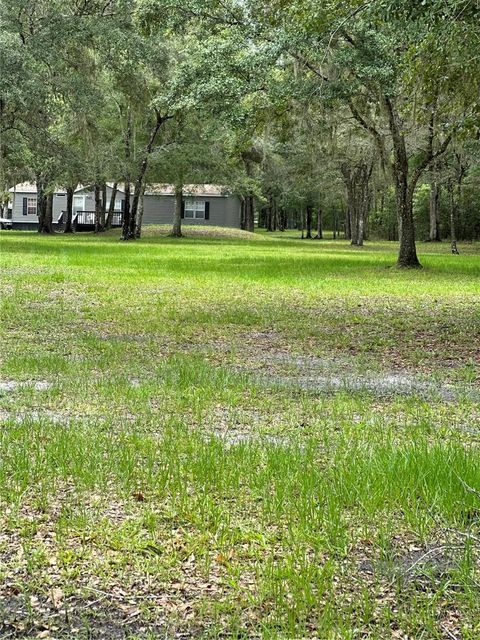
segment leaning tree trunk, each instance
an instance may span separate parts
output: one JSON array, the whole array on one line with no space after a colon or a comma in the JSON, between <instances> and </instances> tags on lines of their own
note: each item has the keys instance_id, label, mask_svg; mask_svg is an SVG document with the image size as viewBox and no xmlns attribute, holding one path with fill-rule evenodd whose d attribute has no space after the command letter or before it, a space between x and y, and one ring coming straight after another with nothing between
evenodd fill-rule
<instances>
[{"instance_id":1,"label":"leaning tree trunk","mask_svg":"<svg viewBox=\"0 0 480 640\"><path fill-rule=\"evenodd\" d=\"M172 229L171 236L176 237L182 237L182 220L183 198L183 184L175 185L175 200L174 219Z\"/></svg>"},{"instance_id":2,"label":"leaning tree trunk","mask_svg":"<svg viewBox=\"0 0 480 640\"><path fill-rule=\"evenodd\" d=\"M440 242L441 240L440 234L439 215L440 191L440 187L436 180L432 180L430 187L429 218L430 222L429 241L434 242Z\"/></svg>"},{"instance_id":3,"label":"leaning tree trunk","mask_svg":"<svg viewBox=\"0 0 480 640\"><path fill-rule=\"evenodd\" d=\"M95 210L95 233L103 232L105 230L102 224L102 212L101 189L100 182L96 182L94 186Z\"/></svg>"},{"instance_id":4,"label":"leaning tree trunk","mask_svg":"<svg viewBox=\"0 0 480 640\"><path fill-rule=\"evenodd\" d=\"M162 117L159 112L156 112L156 119L155 124L151 130L149 140L145 149L135 183L130 216L129 217L128 238L136 238L136 232L137 210L141 195L145 188L144 184L146 172L150 155L152 153L155 141L162 124L170 117L168 116Z\"/></svg>"},{"instance_id":5,"label":"leaning tree trunk","mask_svg":"<svg viewBox=\"0 0 480 640\"><path fill-rule=\"evenodd\" d=\"M311 205L307 205L306 210L306 234L305 238L308 239L312 239L312 235L311 231L312 225L312 207Z\"/></svg>"},{"instance_id":6,"label":"leaning tree trunk","mask_svg":"<svg viewBox=\"0 0 480 640\"><path fill-rule=\"evenodd\" d=\"M67 194L67 199L66 218L65 222L64 233L73 233L73 205L74 187L69 186L66 190Z\"/></svg>"},{"instance_id":7,"label":"leaning tree trunk","mask_svg":"<svg viewBox=\"0 0 480 640\"><path fill-rule=\"evenodd\" d=\"M115 182L112 187L111 197L110 200L108 212L106 220L105 227L108 231L112 226L115 209L115 205L118 188L118 184L119 183Z\"/></svg>"}]
</instances>

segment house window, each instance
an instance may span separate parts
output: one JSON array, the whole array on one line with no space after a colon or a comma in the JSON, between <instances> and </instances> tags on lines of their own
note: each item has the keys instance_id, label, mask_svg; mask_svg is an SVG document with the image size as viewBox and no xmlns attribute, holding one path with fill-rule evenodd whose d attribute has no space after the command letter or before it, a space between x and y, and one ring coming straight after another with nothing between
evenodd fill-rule
<instances>
[{"instance_id":1,"label":"house window","mask_svg":"<svg viewBox=\"0 0 480 640\"><path fill-rule=\"evenodd\" d=\"M185 219L205 219L205 202L199 201L185 201Z\"/></svg>"},{"instance_id":2,"label":"house window","mask_svg":"<svg viewBox=\"0 0 480 640\"><path fill-rule=\"evenodd\" d=\"M26 214L29 215L36 215L37 213L37 198L35 197L28 197L27 199L27 203Z\"/></svg>"}]
</instances>

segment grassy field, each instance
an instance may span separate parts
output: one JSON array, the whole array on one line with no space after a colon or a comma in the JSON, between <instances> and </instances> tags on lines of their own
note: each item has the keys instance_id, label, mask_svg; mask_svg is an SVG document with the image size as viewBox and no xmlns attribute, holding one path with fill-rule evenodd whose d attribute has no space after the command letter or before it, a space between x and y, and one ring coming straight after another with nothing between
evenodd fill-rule
<instances>
[{"instance_id":1,"label":"grassy field","mask_svg":"<svg viewBox=\"0 0 480 640\"><path fill-rule=\"evenodd\" d=\"M115 234L42 237L26 232L2 232L0 239L1 318L0 429L0 638L269 638L478 640L480 633L480 245L460 246L461 256L450 256L447 245L418 245L424 270L408 272L395 269L396 245L384 242L353 249L344 241L300 241L294 233L248 236L240 232L172 239L153 229L139 242L123 244Z\"/></svg>"}]
</instances>

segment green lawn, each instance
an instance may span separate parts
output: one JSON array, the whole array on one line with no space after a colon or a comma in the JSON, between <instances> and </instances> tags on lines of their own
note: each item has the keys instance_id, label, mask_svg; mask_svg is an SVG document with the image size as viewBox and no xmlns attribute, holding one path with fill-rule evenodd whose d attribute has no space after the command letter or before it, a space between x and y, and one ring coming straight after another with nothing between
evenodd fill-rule
<instances>
[{"instance_id":1,"label":"green lawn","mask_svg":"<svg viewBox=\"0 0 480 640\"><path fill-rule=\"evenodd\" d=\"M0 638L220 638L437 639L479 640L480 629L480 245L460 246L461 256L450 256L448 245L418 245L423 271L396 270L396 244L379 242L355 249L345 241L300 241L294 232L249 236L239 232L171 240L150 229L140 242L121 244L116 234L42 237L30 232L0 233L1 322L0 429Z\"/></svg>"}]
</instances>

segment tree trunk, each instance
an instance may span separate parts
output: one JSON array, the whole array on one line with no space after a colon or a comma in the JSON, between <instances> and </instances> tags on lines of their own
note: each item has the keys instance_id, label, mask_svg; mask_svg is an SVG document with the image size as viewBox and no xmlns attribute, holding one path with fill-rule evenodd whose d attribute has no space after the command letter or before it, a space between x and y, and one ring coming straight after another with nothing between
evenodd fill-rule
<instances>
[{"instance_id":1,"label":"tree trunk","mask_svg":"<svg viewBox=\"0 0 480 640\"><path fill-rule=\"evenodd\" d=\"M130 240L129 231L130 227L131 203L131 186L128 180L130 176L127 176L126 178L124 191L125 195L123 215L122 228L122 233L121 240Z\"/></svg>"},{"instance_id":2,"label":"tree trunk","mask_svg":"<svg viewBox=\"0 0 480 640\"><path fill-rule=\"evenodd\" d=\"M304 213L303 208L300 213L300 217L301 235L301 239L303 239L305 238L304 231L305 226Z\"/></svg>"},{"instance_id":3,"label":"tree trunk","mask_svg":"<svg viewBox=\"0 0 480 640\"><path fill-rule=\"evenodd\" d=\"M39 222L38 229L38 233L53 234L53 194L47 194L45 192L47 181L44 176L39 176L37 179L37 211Z\"/></svg>"},{"instance_id":4,"label":"tree trunk","mask_svg":"<svg viewBox=\"0 0 480 640\"><path fill-rule=\"evenodd\" d=\"M448 182L451 193L450 225L451 229L451 250L453 254L459 254L457 246L457 225L459 208L461 199L462 183L465 172L465 168L462 164L462 159L460 153L454 152L455 159L457 164L456 175L456 185L453 184L453 180Z\"/></svg>"},{"instance_id":5,"label":"tree trunk","mask_svg":"<svg viewBox=\"0 0 480 640\"><path fill-rule=\"evenodd\" d=\"M244 229L250 232L254 232L254 195L250 189L245 195L244 224ZM247 178L251 179L253 176L253 163L257 161L252 149L241 153L244 164Z\"/></svg>"},{"instance_id":6,"label":"tree trunk","mask_svg":"<svg viewBox=\"0 0 480 640\"><path fill-rule=\"evenodd\" d=\"M254 196L250 193L246 196L245 219L245 230L250 232L254 232Z\"/></svg>"},{"instance_id":7,"label":"tree trunk","mask_svg":"<svg viewBox=\"0 0 480 640\"><path fill-rule=\"evenodd\" d=\"M402 268L417 268L421 266L416 253L415 230L413 212L413 194L410 186L407 180L407 169L400 171L396 178L396 185L395 183L397 209L399 216L399 233L400 245L397 265Z\"/></svg>"},{"instance_id":8,"label":"tree trunk","mask_svg":"<svg viewBox=\"0 0 480 640\"><path fill-rule=\"evenodd\" d=\"M65 224L64 233L73 233L73 205L74 187L69 186L66 190L67 194L66 217Z\"/></svg>"},{"instance_id":9,"label":"tree trunk","mask_svg":"<svg viewBox=\"0 0 480 640\"><path fill-rule=\"evenodd\" d=\"M47 198L45 192L47 181L45 177L40 174L36 174L37 196L37 205L38 227L38 233L48 233L52 232L48 229L48 225L46 223L46 218Z\"/></svg>"},{"instance_id":10,"label":"tree trunk","mask_svg":"<svg viewBox=\"0 0 480 640\"><path fill-rule=\"evenodd\" d=\"M273 201L273 196L270 196L269 201L269 205L266 209L266 229L269 233L273 231L273 218L274 214Z\"/></svg>"},{"instance_id":11,"label":"tree trunk","mask_svg":"<svg viewBox=\"0 0 480 640\"><path fill-rule=\"evenodd\" d=\"M318 205L317 212L317 234L314 239L323 239L323 234L322 213L322 208Z\"/></svg>"},{"instance_id":12,"label":"tree trunk","mask_svg":"<svg viewBox=\"0 0 480 640\"><path fill-rule=\"evenodd\" d=\"M252 194L248 193L245 197L245 230L250 232L254 232L254 198Z\"/></svg>"},{"instance_id":13,"label":"tree trunk","mask_svg":"<svg viewBox=\"0 0 480 640\"><path fill-rule=\"evenodd\" d=\"M349 205L347 205L347 209L345 213L344 231L344 235L346 240L351 240L351 226L350 222L351 218L350 213L350 209Z\"/></svg>"},{"instance_id":14,"label":"tree trunk","mask_svg":"<svg viewBox=\"0 0 480 640\"><path fill-rule=\"evenodd\" d=\"M277 202L275 196L273 196L272 201L272 208L271 212L272 218L272 230L275 231L277 230L278 221L278 217Z\"/></svg>"},{"instance_id":15,"label":"tree trunk","mask_svg":"<svg viewBox=\"0 0 480 640\"><path fill-rule=\"evenodd\" d=\"M118 184L116 181L113 185L112 190L109 206L108 212L106 220L105 227L108 231L112 226L115 209L115 205L116 197L118 190Z\"/></svg>"},{"instance_id":16,"label":"tree trunk","mask_svg":"<svg viewBox=\"0 0 480 640\"><path fill-rule=\"evenodd\" d=\"M436 180L432 180L430 187L430 194L429 211L430 223L429 240L432 242L440 242L441 240L440 234L439 215L440 187Z\"/></svg>"},{"instance_id":17,"label":"tree trunk","mask_svg":"<svg viewBox=\"0 0 480 640\"><path fill-rule=\"evenodd\" d=\"M457 246L456 224L457 212L457 205L454 187L452 181L448 181L448 189L450 197L450 228L451 250L452 254L458 255L459 253Z\"/></svg>"},{"instance_id":18,"label":"tree trunk","mask_svg":"<svg viewBox=\"0 0 480 640\"><path fill-rule=\"evenodd\" d=\"M306 210L306 239L312 239L311 229L312 225L312 207L311 205L307 205Z\"/></svg>"},{"instance_id":19,"label":"tree trunk","mask_svg":"<svg viewBox=\"0 0 480 640\"><path fill-rule=\"evenodd\" d=\"M389 126L393 144L394 158L392 169L395 187L397 211L399 226L399 234L400 244L397 265L403 268L417 268L421 266L417 256L415 238L415 229L413 213L413 197L419 174L409 181L409 166L404 133L395 106L389 98L385 98L385 103L389 119Z\"/></svg>"},{"instance_id":20,"label":"tree trunk","mask_svg":"<svg viewBox=\"0 0 480 640\"><path fill-rule=\"evenodd\" d=\"M182 237L182 219L183 197L183 184L175 185L175 201L174 218L171 236L176 237Z\"/></svg>"},{"instance_id":21,"label":"tree trunk","mask_svg":"<svg viewBox=\"0 0 480 640\"><path fill-rule=\"evenodd\" d=\"M138 207L136 215L135 230L135 238L138 239L141 237L142 226L144 209L144 202L145 182L143 185L138 203Z\"/></svg>"},{"instance_id":22,"label":"tree trunk","mask_svg":"<svg viewBox=\"0 0 480 640\"><path fill-rule=\"evenodd\" d=\"M434 144L436 105L437 99L432 100L428 133L427 148L423 158L409 176L409 161L405 139L405 127L398 114L394 100L388 95L382 95L382 102L388 117L389 128L393 149L393 164L389 163L383 135L374 125L361 115L351 99L349 104L352 114L362 127L372 135L378 147L383 165L389 164L395 186L400 245L397 263L399 267L417 268L421 266L417 257L415 241L415 230L413 212L413 198L416 186L421 175L429 166L446 151L453 137L453 132L449 133L434 152Z\"/></svg>"},{"instance_id":23,"label":"tree trunk","mask_svg":"<svg viewBox=\"0 0 480 640\"><path fill-rule=\"evenodd\" d=\"M53 226L53 193L49 193L47 196L46 202L45 225L48 230L48 233L54 233Z\"/></svg>"},{"instance_id":24,"label":"tree trunk","mask_svg":"<svg viewBox=\"0 0 480 640\"><path fill-rule=\"evenodd\" d=\"M94 186L95 210L95 233L103 232L105 230L102 224L102 211L101 188L100 183L96 182Z\"/></svg>"},{"instance_id":25,"label":"tree trunk","mask_svg":"<svg viewBox=\"0 0 480 640\"><path fill-rule=\"evenodd\" d=\"M138 206L141 195L145 188L144 183L145 176L148 165L149 157L153 149L154 144L159 131L162 125L169 117L162 117L157 111L155 124L151 130L149 140L145 149L135 183L134 188L134 193L132 202L131 211L129 214L128 238L135 238L136 223Z\"/></svg>"},{"instance_id":26,"label":"tree trunk","mask_svg":"<svg viewBox=\"0 0 480 640\"><path fill-rule=\"evenodd\" d=\"M53 193L45 194L42 190L41 197L38 201L39 204L41 200L41 213L39 210L39 233L53 234ZM40 195L39 191L37 193L37 199Z\"/></svg>"},{"instance_id":27,"label":"tree trunk","mask_svg":"<svg viewBox=\"0 0 480 640\"><path fill-rule=\"evenodd\" d=\"M358 245L358 223L357 208L356 195L354 189L350 198L350 203L348 208L350 219L349 223L350 231L351 245Z\"/></svg>"},{"instance_id":28,"label":"tree trunk","mask_svg":"<svg viewBox=\"0 0 480 640\"><path fill-rule=\"evenodd\" d=\"M457 175L456 184L453 183L453 180L449 180L447 187L450 195L450 225L451 247L451 253L458 255L459 253L457 245L457 226L459 206L461 195L461 188L464 172L464 168L462 167L458 155L459 165L459 169Z\"/></svg>"},{"instance_id":29,"label":"tree trunk","mask_svg":"<svg viewBox=\"0 0 480 640\"><path fill-rule=\"evenodd\" d=\"M125 165L126 169L124 179L124 191L125 195L123 215L121 240L127 241L131 238L130 233L131 204L130 200L131 178L130 170L131 152L132 125L131 112L129 107L127 117L127 125L125 133L124 147L125 151Z\"/></svg>"},{"instance_id":30,"label":"tree trunk","mask_svg":"<svg viewBox=\"0 0 480 640\"><path fill-rule=\"evenodd\" d=\"M107 185L105 181L102 184L101 215L101 224L102 230L105 230L107 207Z\"/></svg>"},{"instance_id":31,"label":"tree trunk","mask_svg":"<svg viewBox=\"0 0 480 640\"><path fill-rule=\"evenodd\" d=\"M356 235L357 239L356 246L363 246L364 240L364 235L365 215L365 211L362 206L359 211L359 214L357 218L357 231Z\"/></svg>"}]
</instances>

